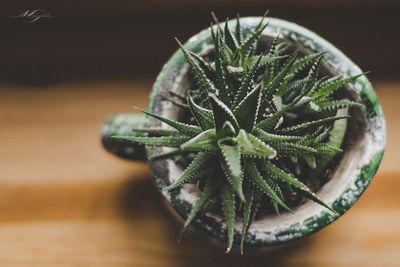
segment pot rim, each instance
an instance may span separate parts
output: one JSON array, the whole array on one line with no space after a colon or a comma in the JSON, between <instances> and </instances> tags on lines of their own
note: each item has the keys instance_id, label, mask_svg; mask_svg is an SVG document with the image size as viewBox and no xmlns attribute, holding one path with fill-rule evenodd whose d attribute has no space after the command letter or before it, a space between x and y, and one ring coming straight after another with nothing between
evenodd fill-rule
<instances>
[{"instance_id":1,"label":"pot rim","mask_svg":"<svg viewBox=\"0 0 400 267\"><path fill-rule=\"evenodd\" d=\"M356 167L344 166L344 174L349 174L349 178L340 180L341 184L336 180L341 189L333 195L328 192L336 189L327 188L328 182L316 194L320 195L324 191L332 196L325 201L338 211L338 216L321 207L315 207L316 203L309 201L301 205L300 215L282 213L281 215L267 218L270 223L262 223L258 227L253 224L250 228L245 241L246 245L254 246L269 245L277 245L306 236L328 225L347 211L358 199L367 187L375 174L382 159L386 141L386 128L383 113L372 85L365 76L361 76L352 82L352 89L360 98L366 106L366 111L363 115L366 125L361 145L367 146L361 154L359 159L351 161ZM280 19L267 17L266 21L270 23L263 34L269 36L279 34L288 40L298 43L313 52L327 51L323 60L338 72L347 75L355 75L361 73L361 69L340 51L327 41L313 32L299 25ZM196 193L193 187L188 185L179 190L168 192L165 187L178 178L181 171L171 160L161 160L155 161L149 160L149 164L158 186L162 193L178 214L182 217L187 217L196 199ZM161 94L178 83L187 72L187 63L182 53L178 49L163 67L155 82L149 100L148 110L159 115L172 114L171 107L164 103ZM202 213L191 223L198 228L207 232L212 236L221 240L225 240L226 225L215 217ZM211 47L210 28L207 28L189 39L184 45L187 49L197 53L203 52ZM254 28L262 17L245 17L240 19L243 30L248 30ZM165 150L163 148L147 147L148 157ZM242 224L238 221L235 225L236 231L236 238L240 238ZM161 126L160 122L150 119L150 125L155 126ZM230 19L230 27L235 26L236 22Z\"/></svg>"}]
</instances>

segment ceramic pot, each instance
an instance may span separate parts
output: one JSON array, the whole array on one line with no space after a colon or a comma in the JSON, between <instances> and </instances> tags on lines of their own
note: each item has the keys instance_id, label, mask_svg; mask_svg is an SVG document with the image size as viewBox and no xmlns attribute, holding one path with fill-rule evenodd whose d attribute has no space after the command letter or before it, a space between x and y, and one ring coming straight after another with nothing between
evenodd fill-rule
<instances>
[{"instance_id":1,"label":"ceramic pot","mask_svg":"<svg viewBox=\"0 0 400 267\"><path fill-rule=\"evenodd\" d=\"M346 137L343 143L344 152L336 167L331 179L316 192L317 196L323 201L334 208L339 213L335 215L320 205L310 200L294 208L294 213L283 212L278 216L272 214L263 216L253 221L245 241L246 246L265 246L281 244L303 237L317 231L331 223L343 214L355 203L374 177L382 158L386 141L386 132L383 114L373 87L365 76L356 79L345 87L344 94L350 99L362 102L366 108L352 110L348 121ZM268 18L269 25L263 33L260 42L269 42L279 33L283 41L288 43L303 54L307 54L327 51L322 63L322 71L332 75L342 74L348 76L362 73L359 67L331 44L313 32L293 23L274 18ZM148 110L153 113L178 121L183 115L183 110L163 98L171 90L182 95L190 88L189 67L181 51L177 51L164 66L158 76L149 99ZM156 184L175 212L183 218L187 217L199 194L195 186L191 184L186 184L177 190L167 191L166 186L170 185L179 177L183 170L182 166L177 165L172 160L165 159L149 162ZM107 148L118 155L134 159L143 158L139 148L132 147L132 144L121 142L117 143L108 138L113 134L121 134L134 135L129 129L133 127L135 123L144 123L134 118L135 114L118 114L109 118L103 128L103 143L109 142ZM196 228L206 232L211 236L226 243L226 226L221 217L213 214L205 214L200 212L192 223ZM185 45L187 49L202 55L209 53L213 48L209 28L191 37ZM260 17L240 18L243 32L250 31L260 22ZM146 147L147 157L168 151L165 147ZM239 219L235 225L235 239L239 240L242 226ZM165 127L158 120L148 119L150 127ZM236 23L232 20L230 24L233 30Z\"/></svg>"}]
</instances>

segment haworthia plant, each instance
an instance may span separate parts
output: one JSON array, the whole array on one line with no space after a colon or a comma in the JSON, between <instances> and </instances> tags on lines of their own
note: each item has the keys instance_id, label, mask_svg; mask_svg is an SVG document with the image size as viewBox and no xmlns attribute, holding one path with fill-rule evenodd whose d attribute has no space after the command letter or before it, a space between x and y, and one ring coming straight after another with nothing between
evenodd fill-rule
<instances>
[{"instance_id":1,"label":"haworthia plant","mask_svg":"<svg viewBox=\"0 0 400 267\"><path fill-rule=\"evenodd\" d=\"M184 229L192 222L196 215L204 209L212 210L225 218L227 229L227 252L231 251L235 238L235 221L241 219L243 223L240 242L241 250L248 230L254 217L265 211L267 201L279 215L279 208L292 212L286 200L287 196L290 192L296 192L314 201L335 212L312 192L306 181L308 176L319 177L312 172L320 169L316 168L321 160L326 167L326 160L343 151L340 147L328 143L334 122L338 120L346 120L349 116L340 111L353 107L363 107L360 103L337 97L337 91L358 76L346 78L341 76L331 77L320 77L319 68L324 53L301 56L296 52L287 54L288 46L279 40L279 36L272 41L267 49L262 49L258 41L267 24L264 17L253 31L245 33L242 29L239 17L233 31L227 21L224 26L210 27L214 48L213 56L202 57L188 50L178 41L180 47L190 66L195 82L192 88L188 88L186 99L172 93L170 100L175 98L172 103L184 108L193 119L186 122L175 121L146 112L150 116L167 124L174 130L156 129L134 129L147 133L148 137L115 136L118 138L141 144L174 148L174 151L153 157L153 160L168 157L183 157L193 159L181 176L175 183L168 186L168 190L178 190L183 183L196 183L201 193L186 221Z\"/></svg>"}]
</instances>

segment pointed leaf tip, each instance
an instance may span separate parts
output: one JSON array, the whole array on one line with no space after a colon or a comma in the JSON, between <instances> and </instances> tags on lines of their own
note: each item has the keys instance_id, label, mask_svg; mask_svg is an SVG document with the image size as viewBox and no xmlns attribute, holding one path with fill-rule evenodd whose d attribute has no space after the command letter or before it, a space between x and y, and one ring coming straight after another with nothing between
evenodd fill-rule
<instances>
[{"instance_id":1,"label":"pointed leaf tip","mask_svg":"<svg viewBox=\"0 0 400 267\"><path fill-rule=\"evenodd\" d=\"M214 120L216 132L218 137L221 138L223 133L222 129L226 121L229 121L235 129L237 132L239 129L239 125L232 111L221 101L214 95L216 94L209 93L208 96L210 100L213 113Z\"/></svg>"},{"instance_id":2,"label":"pointed leaf tip","mask_svg":"<svg viewBox=\"0 0 400 267\"><path fill-rule=\"evenodd\" d=\"M251 132L256 121L261 100L261 86L258 86L249 92L246 96L238 105L233 112L241 128L247 131Z\"/></svg>"},{"instance_id":3,"label":"pointed leaf tip","mask_svg":"<svg viewBox=\"0 0 400 267\"><path fill-rule=\"evenodd\" d=\"M192 56L192 54L180 43L178 39L176 39L190 67L200 91L201 96L205 101L207 98L207 96L209 92L215 92L216 90L214 85L211 81L207 76L204 69L198 63L196 58Z\"/></svg>"},{"instance_id":4,"label":"pointed leaf tip","mask_svg":"<svg viewBox=\"0 0 400 267\"><path fill-rule=\"evenodd\" d=\"M235 228L234 226L235 222L235 197L233 188L228 183L224 183L221 189L222 210L225 220L226 220L228 237L228 247L226 252L229 253L231 249L233 243Z\"/></svg>"}]
</instances>

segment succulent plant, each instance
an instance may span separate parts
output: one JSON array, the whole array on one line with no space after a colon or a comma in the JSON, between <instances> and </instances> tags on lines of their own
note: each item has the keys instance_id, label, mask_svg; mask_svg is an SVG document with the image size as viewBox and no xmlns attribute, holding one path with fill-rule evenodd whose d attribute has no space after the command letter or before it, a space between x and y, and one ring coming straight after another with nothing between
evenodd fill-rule
<instances>
[{"instance_id":1,"label":"succulent plant","mask_svg":"<svg viewBox=\"0 0 400 267\"><path fill-rule=\"evenodd\" d=\"M214 16L217 25L210 28L214 47L212 52L202 57L187 50L181 43L177 41L189 64L194 80L193 88L188 88L186 97L172 92L167 98L175 104L185 109L192 119L187 121L176 121L144 111L147 115L169 125L171 129L145 128L133 130L147 133L147 137L115 136L116 138L150 146L160 146L174 148L168 152L154 156L153 160L166 157L192 159L182 174L173 184L168 186L168 190L177 190L183 183L197 183L200 193L199 197L186 220L182 232L187 228L200 210L218 212L225 218L227 228L228 252L232 249L234 238L234 224L237 216L242 218L241 249L252 220L260 213L264 212L267 201L278 215L280 208L292 212L285 198L293 192L308 198L335 212L332 208L320 200L307 185L311 176L317 180L322 170L341 151L340 144L332 142L334 123L338 120L347 120L349 107L362 107L361 103L338 98L337 91L358 76L345 78L341 76L329 77L320 77L319 68L324 53L301 56L296 52L288 53L289 47L277 37L272 41L267 49L260 47L258 41L263 31L267 26L263 18L253 32L242 32L239 16L233 31L229 26L227 21L223 27Z\"/></svg>"}]
</instances>

